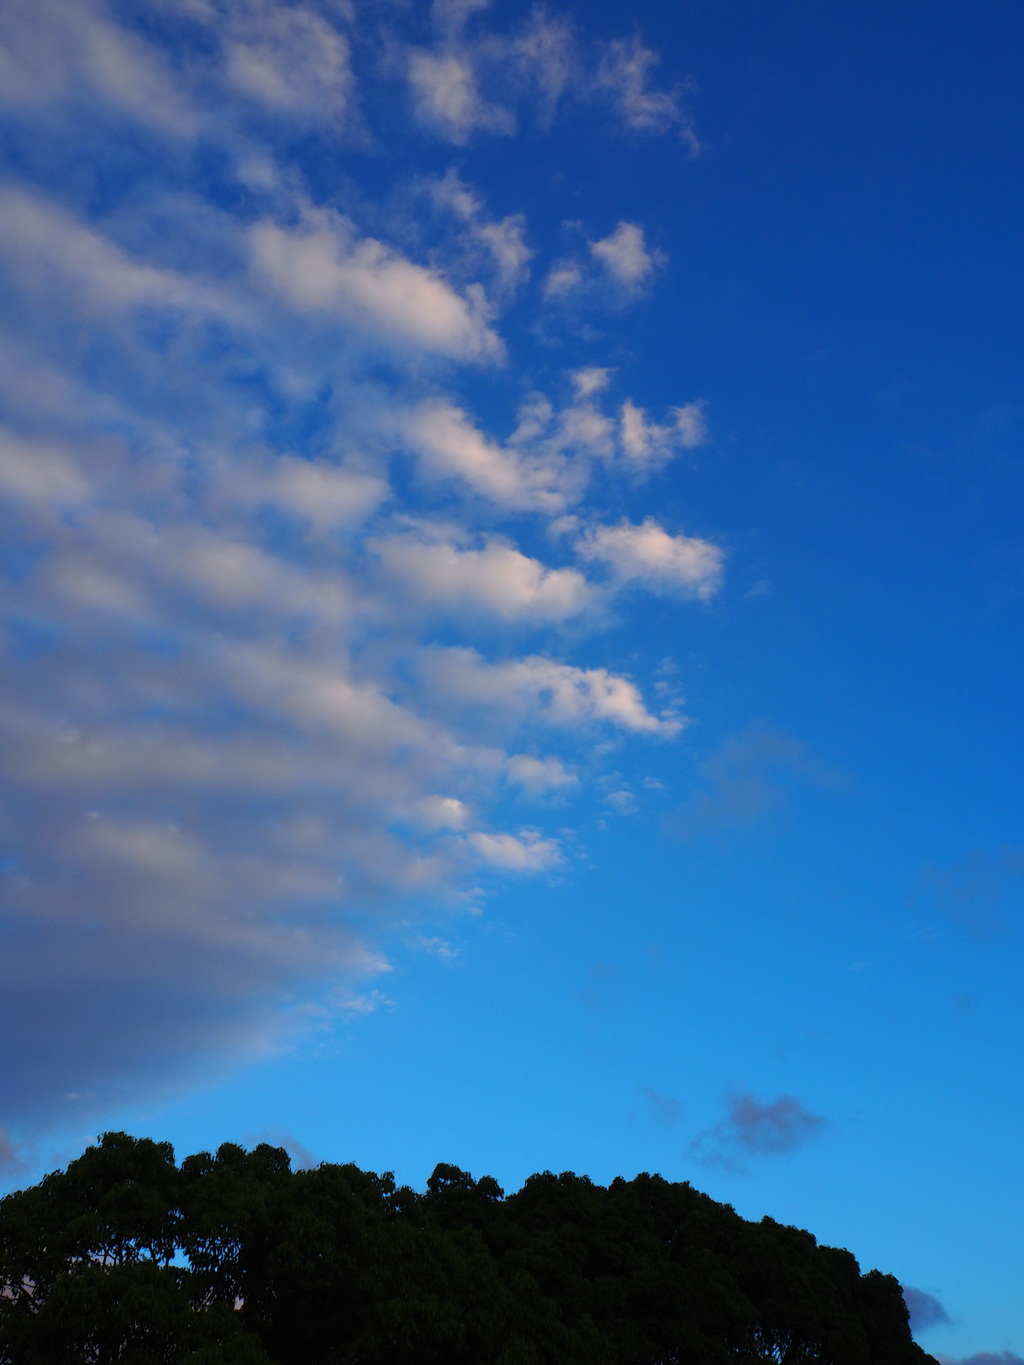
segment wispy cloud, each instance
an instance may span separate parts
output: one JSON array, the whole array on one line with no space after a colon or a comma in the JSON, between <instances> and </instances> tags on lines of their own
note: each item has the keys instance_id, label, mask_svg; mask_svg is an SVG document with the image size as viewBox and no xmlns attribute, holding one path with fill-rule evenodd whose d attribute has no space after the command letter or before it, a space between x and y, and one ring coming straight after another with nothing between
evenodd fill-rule
<instances>
[{"instance_id":1,"label":"wispy cloud","mask_svg":"<svg viewBox=\"0 0 1024 1365\"><path fill-rule=\"evenodd\" d=\"M740 833L772 819L787 809L792 788L805 784L827 790L841 790L849 784L848 775L824 762L798 738L761 723L755 723L728 739L699 766L700 779L694 795L668 822L674 833L686 839L710 836L722 837Z\"/></svg>"},{"instance_id":2,"label":"wispy cloud","mask_svg":"<svg viewBox=\"0 0 1024 1365\"><path fill-rule=\"evenodd\" d=\"M311 7L278 5L271 0L252 0L229 7L223 37L223 60L227 83L232 89L278 112L317 121L340 121L349 113L355 83L350 61L350 45L346 36Z\"/></svg>"},{"instance_id":3,"label":"wispy cloud","mask_svg":"<svg viewBox=\"0 0 1024 1365\"><path fill-rule=\"evenodd\" d=\"M911 1329L915 1332L937 1325L948 1324L950 1319L945 1308L936 1297L922 1290L909 1286L902 1286L903 1297L908 1311Z\"/></svg>"},{"instance_id":4,"label":"wispy cloud","mask_svg":"<svg viewBox=\"0 0 1024 1365\"><path fill-rule=\"evenodd\" d=\"M636 133L663 133L675 131L693 155L697 155L702 148L683 100L688 88L684 85L671 89L659 88L652 83L653 72L660 62L660 56L634 35L631 39L613 39L605 45L595 82L596 89L607 94L626 128Z\"/></svg>"},{"instance_id":5,"label":"wispy cloud","mask_svg":"<svg viewBox=\"0 0 1024 1365\"><path fill-rule=\"evenodd\" d=\"M424 130L458 147L480 136L511 136L523 120L548 128L565 106L600 106L608 112L612 126L631 136L677 135L692 156L702 149L685 101L690 88L686 80L665 88L654 79L661 56L635 36L597 44L582 43L572 21L537 4L526 20L505 30L487 23L488 4L462 2L432 6L433 42L406 46L402 55L414 115Z\"/></svg>"},{"instance_id":6,"label":"wispy cloud","mask_svg":"<svg viewBox=\"0 0 1024 1365\"><path fill-rule=\"evenodd\" d=\"M5 1129L0 1128L0 1179L9 1179L21 1173L26 1167L26 1163L19 1152L18 1148Z\"/></svg>"},{"instance_id":7,"label":"wispy cloud","mask_svg":"<svg viewBox=\"0 0 1024 1365\"><path fill-rule=\"evenodd\" d=\"M1006 847L993 852L975 850L949 868L926 867L923 873L923 880L949 921L978 940L987 941L1007 930L1006 916L1015 901L1019 903L1024 885L1024 850L1014 847Z\"/></svg>"},{"instance_id":8,"label":"wispy cloud","mask_svg":"<svg viewBox=\"0 0 1024 1365\"><path fill-rule=\"evenodd\" d=\"M610 1008L617 1000L621 979L621 969L612 963L597 962L590 968L584 987L576 993L577 1000L590 1013L600 1013Z\"/></svg>"},{"instance_id":9,"label":"wispy cloud","mask_svg":"<svg viewBox=\"0 0 1024 1365\"><path fill-rule=\"evenodd\" d=\"M700 1132L690 1145L689 1154L704 1166L720 1166L737 1173L745 1172L745 1162L752 1157L791 1155L819 1136L828 1123L825 1118L810 1111L797 1099L785 1094L770 1102L761 1102L749 1094L743 1093L729 1097L726 1117L717 1124Z\"/></svg>"},{"instance_id":10,"label":"wispy cloud","mask_svg":"<svg viewBox=\"0 0 1024 1365\"><path fill-rule=\"evenodd\" d=\"M648 1104L649 1111L655 1122L664 1127L673 1127L683 1120L684 1112L682 1104L670 1095L662 1094L649 1087L644 1087L643 1092Z\"/></svg>"},{"instance_id":11,"label":"wispy cloud","mask_svg":"<svg viewBox=\"0 0 1024 1365\"><path fill-rule=\"evenodd\" d=\"M543 296L549 303L577 313L588 308L618 312L650 291L657 272L668 260L663 251L648 248L644 229L638 224L620 220L616 228L605 237L585 242L586 248L559 258L550 266L543 283ZM566 224L570 232L578 231L579 224Z\"/></svg>"},{"instance_id":12,"label":"wispy cloud","mask_svg":"<svg viewBox=\"0 0 1024 1365\"><path fill-rule=\"evenodd\" d=\"M935 1358L943 1365L1024 1365L1024 1358L1010 1351L984 1352L965 1358L954 1358L939 1354Z\"/></svg>"}]
</instances>

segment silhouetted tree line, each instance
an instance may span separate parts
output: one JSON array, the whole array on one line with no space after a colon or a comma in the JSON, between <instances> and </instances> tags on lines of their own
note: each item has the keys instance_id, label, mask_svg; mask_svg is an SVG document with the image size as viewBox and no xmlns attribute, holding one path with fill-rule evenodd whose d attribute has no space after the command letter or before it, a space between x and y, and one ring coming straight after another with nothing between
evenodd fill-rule
<instances>
[{"instance_id":1,"label":"silhouetted tree line","mask_svg":"<svg viewBox=\"0 0 1024 1365\"><path fill-rule=\"evenodd\" d=\"M0 1201L0 1360L6 1365L472 1365L709 1365L772 1361L780 1365L935 1365L912 1340L899 1282L874 1270L863 1275L850 1252L818 1245L809 1233L765 1219L753 1224L688 1185L645 1174L603 1187L573 1173L535 1175L507 1199L493 1178L476 1179L452 1165L438 1165L423 1194L350 1164L292 1171L286 1151L263 1144L250 1152L231 1144L175 1162L171 1145L109 1132L66 1169Z\"/></svg>"}]
</instances>

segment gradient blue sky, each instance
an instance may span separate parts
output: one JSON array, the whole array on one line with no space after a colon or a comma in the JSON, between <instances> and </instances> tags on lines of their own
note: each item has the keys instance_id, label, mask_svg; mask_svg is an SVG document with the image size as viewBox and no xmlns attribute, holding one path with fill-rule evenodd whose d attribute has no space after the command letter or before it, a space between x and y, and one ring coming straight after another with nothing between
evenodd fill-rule
<instances>
[{"instance_id":1,"label":"gradient blue sky","mask_svg":"<svg viewBox=\"0 0 1024 1365\"><path fill-rule=\"evenodd\" d=\"M576 9L474 0L147 0L8 0L0 12L0 533L0 924L4 1055L0 1155L9 1188L71 1157L103 1127L169 1137L181 1151L270 1137L306 1160L353 1160L420 1185L440 1159L515 1185L537 1168L688 1179L745 1214L798 1223L912 1286L919 1341L946 1360L1024 1357L1022 998L1022 294L1024 10L1016 3L595 3Z\"/></svg>"}]
</instances>

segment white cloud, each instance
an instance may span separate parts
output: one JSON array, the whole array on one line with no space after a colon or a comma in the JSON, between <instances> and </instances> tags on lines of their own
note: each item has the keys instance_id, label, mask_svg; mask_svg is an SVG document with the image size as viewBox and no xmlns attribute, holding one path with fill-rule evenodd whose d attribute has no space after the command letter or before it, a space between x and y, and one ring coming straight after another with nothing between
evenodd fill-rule
<instances>
[{"instance_id":1,"label":"white cloud","mask_svg":"<svg viewBox=\"0 0 1024 1365\"><path fill-rule=\"evenodd\" d=\"M447 965L456 961L460 956L460 950L452 945L448 940L432 935L417 935L413 941L415 947L438 958Z\"/></svg>"},{"instance_id":2,"label":"white cloud","mask_svg":"<svg viewBox=\"0 0 1024 1365\"><path fill-rule=\"evenodd\" d=\"M571 568L552 569L499 539L489 539L479 548L465 548L424 526L418 534L405 534L371 542L389 572L402 582L407 592L422 602L435 603L449 611L484 611L505 620L561 621L585 611L596 595L581 573Z\"/></svg>"},{"instance_id":3,"label":"white cloud","mask_svg":"<svg viewBox=\"0 0 1024 1365\"><path fill-rule=\"evenodd\" d=\"M518 105L544 129L550 128L565 97L586 97L595 87L594 78L588 77L571 22L551 16L542 6L535 6L526 21L506 32L478 27L475 35L466 34L467 19L476 11L488 6L475 0L448 0L431 8L440 43L435 49L411 49L408 58L408 73L416 116L423 126L460 146L482 131L505 136L516 130L517 119L511 104ZM505 104L486 99L480 90L490 82L500 91Z\"/></svg>"},{"instance_id":4,"label":"white cloud","mask_svg":"<svg viewBox=\"0 0 1024 1365\"><path fill-rule=\"evenodd\" d=\"M580 783L578 777L566 769L565 765L557 758L550 756L538 758L526 753L509 755L506 765L509 780L529 795L540 796L574 787Z\"/></svg>"},{"instance_id":5,"label":"white cloud","mask_svg":"<svg viewBox=\"0 0 1024 1365\"><path fill-rule=\"evenodd\" d=\"M607 237L587 242L590 261L571 255L557 259L549 269L542 286L542 297L548 301L578 307L583 304L616 310L641 297L652 283L655 270L667 260L663 252L648 250L644 231L639 225L622 220Z\"/></svg>"},{"instance_id":6,"label":"white cloud","mask_svg":"<svg viewBox=\"0 0 1024 1365\"><path fill-rule=\"evenodd\" d=\"M81 0L6 0L0 8L0 102L29 109L62 102L82 104L97 101L158 130L178 136L192 136L198 123L186 96L177 88L168 69L150 45L112 20L104 5L86 3Z\"/></svg>"},{"instance_id":7,"label":"white cloud","mask_svg":"<svg viewBox=\"0 0 1024 1365\"><path fill-rule=\"evenodd\" d=\"M482 291L471 287L462 297L435 271L416 264L372 237L358 237L350 221L329 211L309 210L300 226L288 229L264 220L249 231L253 265L258 277L265 279L290 306L304 313L327 314L361 326L390 340L454 358L484 361L499 361L504 354L500 338L487 326Z\"/></svg>"},{"instance_id":8,"label":"white cloud","mask_svg":"<svg viewBox=\"0 0 1024 1365\"><path fill-rule=\"evenodd\" d=\"M350 528L362 522L385 501L389 493L388 483L380 476L352 469L324 460L310 460L295 456L281 456L266 470L231 468L225 471L224 498L246 506L273 508L290 512L308 522L314 531L320 533L341 527Z\"/></svg>"},{"instance_id":9,"label":"white cloud","mask_svg":"<svg viewBox=\"0 0 1024 1365\"><path fill-rule=\"evenodd\" d=\"M602 465L644 473L697 437L699 412L658 423L605 399L610 373L596 364L570 372L560 404L493 369L493 397L527 395L508 439L490 436L460 392L457 366L503 361L494 308L525 280L532 252L521 213L494 214L452 171L439 182L429 223L403 212L429 182L418 176L381 204L352 164L334 160L357 116L349 47L382 36L369 10L346 38L343 4L159 0L160 45L145 38L148 21L117 23L99 3L12 0L0 10L0 101L25 131L24 180L0 195L0 381L8 423L0 434L0 536L14 573L0 578L0 925L17 924L0 961L0 1031L23 1040L5 1092L7 1111L29 1121L79 1097L172 1082L197 1056L266 1048L281 1034L281 1009L302 1022L370 1008L383 999L358 980L387 969L372 926L375 910L462 904L480 869L529 874L557 866L564 855L549 834L506 827L523 800L570 797L614 737L671 738L683 723L673 711L650 709L636 683L614 671L547 656L541 642L568 625L561 646L580 658L579 618L629 578L682 573L581 529L600 517ZM569 28L539 12L510 33L487 33L457 1L434 11L440 48L411 56L422 117L449 139L512 127L491 91L544 119L584 90L583 62ZM618 230L582 258L583 286L627 292L649 277L650 248ZM557 549L585 540L606 581L537 556L547 522L576 506ZM324 167L344 165L344 176L307 179L287 140L313 120ZM544 633L495 661L472 647L508 624ZM214 151L195 176L195 139ZM441 498L453 530L431 525ZM75 171L51 159L58 136Z\"/></svg>"},{"instance_id":10,"label":"white cloud","mask_svg":"<svg viewBox=\"0 0 1024 1365\"><path fill-rule=\"evenodd\" d=\"M570 373L570 377L578 400L583 401L587 400L607 387L611 372L607 367L590 366L581 368Z\"/></svg>"},{"instance_id":11,"label":"white cloud","mask_svg":"<svg viewBox=\"0 0 1024 1365\"><path fill-rule=\"evenodd\" d=\"M622 221L608 237L589 243L591 253L600 263L614 282L628 292L635 293L643 289L649 281L657 264L663 259L660 253L652 253L647 250L643 229L639 225Z\"/></svg>"},{"instance_id":12,"label":"white cloud","mask_svg":"<svg viewBox=\"0 0 1024 1365\"><path fill-rule=\"evenodd\" d=\"M223 50L227 83L239 92L278 112L320 119L341 119L348 110L354 87L347 39L311 8L275 4L270 0L252 0L229 10L230 26Z\"/></svg>"},{"instance_id":13,"label":"white cloud","mask_svg":"<svg viewBox=\"0 0 1024 1365\"><path fill-rule=\"evenodd\" d=\"M483 495L506 507L550 511L560 510L566 503L566 471L557 457L530 457L513 448L502 447L482 434L463 410L446 400L433 400L398 418L398 428L409 447L420 456L425 472L436 477L458 478Z\"/></svg>"},{"instance_id":14,"label":"white cloud","mask_svg":"<svg viewBox=\"0 0 1024 1365\"><path fill-rule=\"evenodd\" d=\"M706 429L700 402L671 410L669 423L650 422L645 411L627 399L620 408L617 422L599 408L594 398L607 386L609 371L598 366L569 373L577 399L559 410L542 394L531 395L520 408L518 427L504 445L482 433L463 409L446 399L432 399L390 420L405 448L419 457L421 472L426 478L461 482L500 507L557 514L581 499L590 483L594 463L620 460L631 476L642 479L684 450L704 441Z\"/></svg>"},{"instance_id":15,"label":"white cloud","mask_svg":"<svg viewBox=\"0 0 1024 1365\"><path fill-rule=\"evenodd\" d=\"M492 255L498 268L498 285L503 290L510 290L527 278L529 272L527 264L533 253L524 241L525 221L524 214L508 215L500 221L480 224L475 231Z\"/></svg>"},{"instance_id":16,"label":"white cloud","mask_svg":"<svg viewBox=\"0 0 1024 1365\"><path fill-rule=\"evenodd\" d=\"M446 175L433 183L432 192L435 203L453 214L466 225L471 240L485 251L490 258L496 273L495 285L499 294L510 293L529 276L528 263L534 253L525 242L525 216L521 213L509 215L500 220L488 220L485 216L483 201L459 177L452 168Z\"/></svg>"},{"instance_id":17,"label":"white cloud","mask_svg":"<svg viewBox=\"0 0 1024 1365\"><path fill-rule=\"evenodd\" d=\"M350 613L351 596L343 579L337 573L319 574L284 560L247 541L230 539L197 529L166 536L155 565L168 568L177 587L192 591L212 605L234 609L252 608L290 618L310 617L324 623L343 621Z\"/></svg>"},{"instance_id":18,"label":"white cloud","mask_svg":"<svg viewBox=\"0 0 1024 1365\"><path fill-rule=\"evenodd\" d=\"M451 51L434 52L423 49L411 49L408 61L408 78L413 98L414 113L420 123L456 145L465 145L476 132L511 134L515 129L514 116L506 108L486 102L480 95L472 62L466 53Z\"/></svg>"},{"instance_id":19,"label":"white cloud","mask_svg":"<svg viewBox=\"0 0 1024 1365\"><path fill-rule=\"evenodd\" d=\"M15 269L20 288L35 291L36 298L67 307L69 291L80 308L90 313L108 313L130 308L155 307L223 314L230 312L223 290L207 282L189 278L173 270L138 261L101 233L81 223L57 204L23 188L8 184L0 197L0 252Z\"/></svg>"},{"instance_id":20,"label":"white cloud","mask_svg":"<svg viewBox=\"0 0 1024 1365\"><path fill-rule=\"evenodd\" d=\"M672 410L680 445L687 449L695 448L707 440L707 424L704 403L697 401Z\"/></svg>"},{"instance_id":21,"label":"white cloud","mask_svg":"<svg viewBox=\"0 0 1024 1365\"><path fill-rule=\"evenodd\" d=\"M580 84L581 74L574 33L568 20L553 17L538 5L533 11L525 27L509 41L507 49L510 64L534 91L538 104L538 112L542 126L550 126L557 112L560 101L567 91Z\"/></svg>"},{"instance_id":22,"label":"white cloud","mask_svg":"<svg viewBox=\"0 0 1024 1365\"><path fill-rule=\"evenodd\" d=\"M27 440L0 428L0 493L8 497L58 510L73 507L87 501L91 486L69 454L50 444Z\"/></svg>"},{"instance_id":23,"label":"white cloud","mask_svg":"<svg viewBox=\"0 0 1024 1365\"><path fill-rule=\"evenodd\" d=\"M414 818L428 830L458 830L463 829L470 815L468 806L458 798L449 796L430 795L421 799L414 808Z\"/></svg>"},{"instance_id":24,"label":"white cloud","mask_svg":"<svg viewBox=\"0 0 1024 1365\"><path fill-rule=\"evenodd\" d=\"M700 151L700 144L693 129L692 121L681 106L679 92L654 89L649 84L650 73L660 62L660 56L635 37L627 40L615 39L606 44L595 82L596 89L608 96L627 129L639 133L661 134L675 130L694 155Z\"/></svg>"},{"instance_id":25,"label":"white cloud","mask_svg":"<svg viewBox=\"0 0 1024 1365\"><path fill-rule=\"evenodd\" d=\"M506 833L493 834L482 832L473 832L467 837L467 841L474 851L486 863L500 870L526 874L533 874L550 869L563 861L563 855L557 841L543 838L537 830L524 830L517 836Z\"/></svg>"},{"instance_id":26,"label":"white cloud","mask_svg":"<svg viewBox=\"0 0 1024 1365\"><path fill-rule=\"evenodd\" d=\"M582 264L573 260L563 260L555 263L545 278L542 292L545 298L556 299L566 296L580 287L586 279Z\"/></svg>"},{"instance_id":27,"label":"white cloud","mask_svg":"<svg viewBox=\"0 0 1024 1365\"><path fill-rule=\"evenodd\" d=\"M634 733L673 735L682 727L676 717L664 719L648 711L639 690L631 680L602 668L584 669L539 656L488 663L474 649L461 647L423 651L418 666L424 684L449 705L466 704L487 707L551 726L575 728L603 723Z\"/></svg>"},{"instance_id":28,"label":"white cloud","mask_svg":"<svg viewBox=\"0 0 1024 1365\"><path fill-rule=\"evenodd\" d=\"M654 518L647 518L640 526L624 521L618 525L593 528L576 543L577 554L606 564L620 581L638 581L651 588L679 592L705 601L715 594L721 584L724 556L720 548L703 539L669 535Z\"/></svg>"},{"instance_id":29,"label":"white cloud","mask_svg":"<svg viewBox=\"0 0 1024 1365\"><path fill-rule=\"evenodd\" d=\"M698 402L671 410L673 420L669 425L649 422L645 411L627 398L620 410L619 433L622 450L628 461L635 469L643 470L659 466L670 459L681 449L690 449L704 442L707 431L703 405Z\"/></svg>"},{"instance_id":30,"label":"white cloud","mask_svg":"<svg viewBox=\"0 0 1024 1365\"><path fill-rule=\"evenodd\" d=\"M333 1009L343 1016L357 1017L372 1014L381 1008L394 1008L395 1002L379 989L375 989L367 993L357 993L343 988L331 994L330 1004Z\"/></svg>"}]
</instances>

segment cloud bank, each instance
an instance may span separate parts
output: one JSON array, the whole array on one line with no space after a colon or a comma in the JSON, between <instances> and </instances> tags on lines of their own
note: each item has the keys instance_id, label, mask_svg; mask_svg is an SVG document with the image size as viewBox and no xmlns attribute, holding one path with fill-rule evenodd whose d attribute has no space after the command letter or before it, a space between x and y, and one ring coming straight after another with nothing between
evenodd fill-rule
<instances>
[{"instance_id":1,"label":"cloud bank","mask_svg":"<svg viewBox=\"0 0 1024 1365\"><path fill-rule=\"evenodd\" d=\"M588 48L569 21L542 13L506 32L489 26L485 5L441 3L404 33L356 7L240 0L162 4L158 24L82 0L14 2L0 15L0 116L9 156L0 198L0 543L0 1027L9 1043L0 1118L13 1131L55 1124L194 1073L204 1059L265 1050L307 1018L372 1009L386 996L359 983L385 971L388 923L478 902L481 879L541 875L565 864L566 850L527 803L578 793L610 741L671 742L683 718L651 703L634 680L587 657L587 642L637 590L707 602L722 584L722 551L687 528L608 515L609 489L638 486L707 435L698 398L652 416L593 364L539 385L511 352L504 314L514 296L550 320L552 254L533 241L526 213L495 214L459 171L424 176L417 148L543 129L580 104L604 110L608 135L690 135L680 90L655 86L656 58L637 39ZM660 261L638 223L596 225L582 261L625 305L654 286ZM345 148L379 154L374 112L386 107L405 154L384 191L323 175ZM510 420L482 420L472 398L481 374L509 395ZM16 1160L5 1135L0 1162Z\"/></svg>"}]
</instances>

